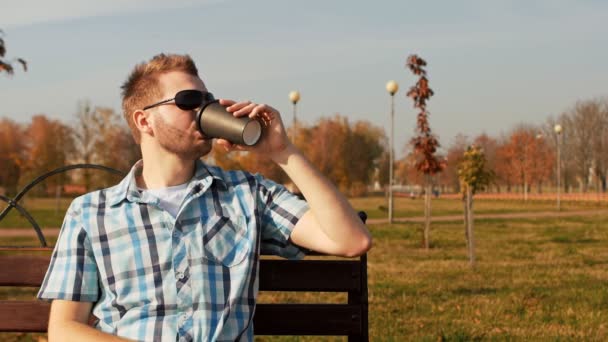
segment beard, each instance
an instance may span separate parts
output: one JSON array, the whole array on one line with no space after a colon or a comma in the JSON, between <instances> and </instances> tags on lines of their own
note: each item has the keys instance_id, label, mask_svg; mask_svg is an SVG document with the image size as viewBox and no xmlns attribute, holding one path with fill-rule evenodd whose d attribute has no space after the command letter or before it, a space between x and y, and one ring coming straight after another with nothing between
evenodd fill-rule
<instances>
[{"instance_id":1,"label":"beard","mask_svg":"<svg viewBox=\"0 0 608 342\"><path fill-rule=\"evenodd\" d=\"M201 140L200 137L192 132L194 128L194 121L188 130L180 130L168 124L159 115L157 122L156 136L160 146L169 152L174 154L185 160L196 160L204 156L209 153L212 147L210 140Z\"/></svg>"}]
</instances>

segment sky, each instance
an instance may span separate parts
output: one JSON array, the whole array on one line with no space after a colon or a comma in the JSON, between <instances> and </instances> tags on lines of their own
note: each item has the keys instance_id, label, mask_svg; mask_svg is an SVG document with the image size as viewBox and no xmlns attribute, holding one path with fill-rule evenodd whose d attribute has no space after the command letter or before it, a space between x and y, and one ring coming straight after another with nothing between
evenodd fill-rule
<instances>
[{"instance_id":1,"label":"sky","mask_svg":"<svg viewBox=\"0 0 608 342\"><path fill-rule=\"evenodd\" d=\"M0 0L0 24L9 57L27 59L29 70L23 73L16 64L15 76L0 75L0 116L27 124L33 115L42 114L67 122L73 122L79 101L120 110L120 87L133 67L159 53L186 53L192 56L207 87L217 97L266 103L278 109L287 124L291 123L293 110L287 94L295 89L302 95L297 107L297 119L311 125L320 118L341 114L353 122L365 120L390 132L390 97L384 86L393 79L401 86L395 97L395 151L401 156L414 133L416 112L405 93L417 80L405 66L407 56L414 53L426 59L429 83L435 94L428 103L431 127L445 149L458 133L473 137L482 133L498 136L521 123L540 124L572 107L575 101L608 96L608 1L593 0L494 0L430 1L290 0L202 0L143 1L129 0L84 1L80 0L24 0L16 1Z\"/></svg>"}]
</instances>

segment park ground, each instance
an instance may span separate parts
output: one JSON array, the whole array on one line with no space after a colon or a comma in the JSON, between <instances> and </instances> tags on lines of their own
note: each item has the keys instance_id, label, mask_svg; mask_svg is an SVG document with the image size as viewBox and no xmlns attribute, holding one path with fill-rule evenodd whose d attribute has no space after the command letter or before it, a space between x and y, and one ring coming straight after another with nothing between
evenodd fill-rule
<instances>
[{"instance_id":1,"label":"park ground","mask_svg":"<svg viewBox=\"0 0 608 342\"><path fill-rule=\"evenodd\" d=\"M468 263L463 223L460 217L462 205L458 200L439 199L433 201L433 215L439 219L431 227L431 247L428 251L421 248L422 226L420 219L423 201L397 198L395 208L396 224L386 223L386 205L383 198L356 198L351 201L356 209L366 211L370 217L369 227L375 240L368 262L370 341L509 341L516 340L555 341L608 341L608 206L604 203L565 202L561 214L555 214L555 203L551 201L476 201L475 208L478 218L475 223L477 267L471 270ZM57 228L68 201L62 201L56 215L55 201L32 199L25 204L35 217L48 216L40 226ZM346 300L345 295L326 293L320 297L306 293L280 293L271 295L263 293L259 302L285 301L312 302L323 300L341 302ZM10 288L0 291L0 300L11 298L31 298L37 291ZM36 245L35 237L0 237L0 245ZM12 213L0 227L27 229L27 222ZM23 334L0 334L1 341L35 341L39 335ZM291 341L346 340L339 338L285 338L257 337L257 341ZM49 237L49 242L54 243L55 237Z\"/></svg>"}]
</instances>

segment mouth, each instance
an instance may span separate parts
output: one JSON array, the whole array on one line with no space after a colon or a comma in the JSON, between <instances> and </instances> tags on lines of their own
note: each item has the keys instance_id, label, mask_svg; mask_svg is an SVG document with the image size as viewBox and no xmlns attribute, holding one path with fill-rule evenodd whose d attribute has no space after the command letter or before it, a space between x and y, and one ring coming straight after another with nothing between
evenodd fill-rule
<instances>
[{"instance_id":1,"label":"mouth","mask_svg":"<svg viewBox=\"0 0 608 342\"><path fill-rule=\"evenodd\" d=\"M209 137L208 137L204 135L199 131L196 131L195 135L198 140L209 140Z\"/></svg>"}]
</instances>

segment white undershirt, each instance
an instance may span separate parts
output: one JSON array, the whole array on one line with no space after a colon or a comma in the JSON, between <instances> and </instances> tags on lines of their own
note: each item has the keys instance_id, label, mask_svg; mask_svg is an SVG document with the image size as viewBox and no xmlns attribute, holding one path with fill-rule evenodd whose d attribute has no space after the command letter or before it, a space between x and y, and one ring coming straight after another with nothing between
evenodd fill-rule
<instances>
[{"instance_id":1,"label":"white undershirt","mask_svg":"<svg viewBox=\"0 0 608 342\"><path fill-rule=\"evenodd\" d=\"M180 185L163 188L155 189L139 189L159 199L159 203L160 207L167 211L175 218L184 199L187 194L188 186L188 182Z\"/></svg>"}]
</instances>

